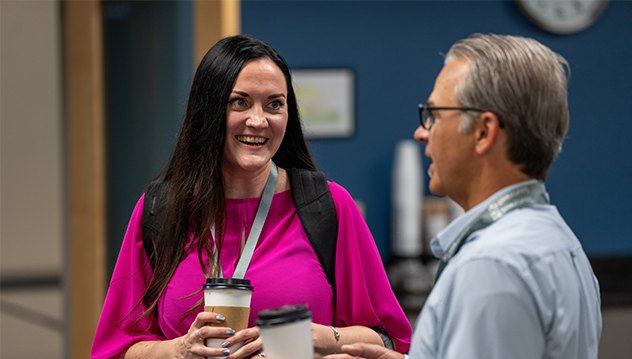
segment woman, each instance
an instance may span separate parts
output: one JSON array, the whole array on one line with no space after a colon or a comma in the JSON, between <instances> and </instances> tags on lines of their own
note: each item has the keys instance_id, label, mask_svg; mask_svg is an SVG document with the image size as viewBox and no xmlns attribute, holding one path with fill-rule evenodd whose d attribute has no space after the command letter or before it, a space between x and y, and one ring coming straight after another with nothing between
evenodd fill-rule
<instances>
[{"instance_id":1,"label":"woman","mask_svg":"<svg viewBox=\"0 0 632 359\"><path fill-rule=\"evenodd\" d=\"M226 356L230 358L246 358L261 352L261 340L254 322L260 310L291 304L306 304L313 313L313 338L315 351L323 355L339 351L342 344L357 342L384 344L378 332L387 332L400 352L409 349L410 326L390 288L377 250L367 226L349 194L333 181L328 183L334 202L339 225L336 261L336 302L322 268L305 234L293 204L286 168L293 167L316 171L303 137L289 67L276 51L262 42L242 35L220 40L205 56L195 73L183 126L173 154L162 176L170 184L160 244L153 259L162 264L152 268L143 247L141 224L144 198L140 199L133 212L112 279L93 345L92 358L148 358ZM217 277L220 266L224 277L231 277L250 232L265 185L275 167L279 173L271 205L246 274L254 287L248 328L236 333L230 328L205 326L204 323L221 323L224 319L215 313L202 311L201 287L207 277ZM222 348L206 348L203 340L210 337L227 338ZM242 342L244 346L236 350L232 346Z\"/></svg>"}]
</instances>

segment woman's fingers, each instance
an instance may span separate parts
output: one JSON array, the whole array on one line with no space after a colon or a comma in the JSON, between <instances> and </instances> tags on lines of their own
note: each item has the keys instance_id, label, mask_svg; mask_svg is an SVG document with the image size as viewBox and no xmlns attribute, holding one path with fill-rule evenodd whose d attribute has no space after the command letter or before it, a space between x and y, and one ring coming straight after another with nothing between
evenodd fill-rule
<instances>
[{"instance_id":1,"label":"woman's fingers","mask_svg":"<svg viewBox=\"0 0 632 359\"><path fill-rule=\"evenodd\" d=\"M211 312L200 312L196 317L195 321L191 324L197 328L201 327L207 323L216 323L220 324L224 322L225 318L219 314Z\"/></svg>"},{"instance_id":2,"label":"woman's fingers","mask_svg":"<svg viewBox=\"0 0 632 359\"><path fill-rule=\"evenodd\" d=\"M224 322L225 318L217 313L207 312L199 312L189 330L188 334L189 338L189 342L200 341L204 342L204 339L209 338L226 338L235 334L235 331L227 327L207 326L206 323L213 323L220 324Z\"/></svg>"},{"instance_id":3,"label":"woman's fingers","mask_svg":"<svg viewBox=\"0 0 632 359\"><path fill-rule=\"evenodd\" d=\"M262 345L262 341L259 336L259 329L256 327L244 329L238 332L233 336L226 339L226 340L222 345L230 349L231 353L228 359L237 359L248 358L261 351ZM243 343L243 346L237 349L236 344Z\"/></svg>"},{"instance_id":4,"label":"woman's fingers","mask_svg":"<svg viewBox=\"0 0 632 359\"><path fill-rule=\"evenodd\" d=\"M224 357L230 355L230 350L223 346L217 346L217 348L212 348L206 347L206 339L211 338L227 338L235 335L235 331L231 328L225 327L208 326L207 323L213 323L220 324L224 322L225 318L217 313L207 312L200 312L190 327L188 333L182 337L182 341L185 353L185 358L194 358L214 356Z\"/></svg>"},{"instance_id":5,"label":"woman's fingers","mask_svg":"<svg viewBox=\"0 0 632 359\"><path fill-rule=\"evenodd\" d=\"M196 356L197 355L204 358L209 357L226 357L230 354L230 350L225 348L217 348L203 347L198 351L196 352Z\"/></svg>"},{"instance_id":6,"label":"woman's fingers","mask_svg":"<svg viewBox=\"0 0 632 359\"><path fill-rule=\"evenodd\" d=\"M203 326L194 332L196 339L217 338L228 338L235 335L235 331L233 329L226 327L221 327Z\"/></svg>"},{"instance_id":7,"label":"woman's fingers","mask_svg":"<svg viewBox=\"0 0 632 359\"><path fill-rule=\"evenodd\" d=\"M232 328L211 326L206 325L206 323L220 323L224 322L225 318L215 313L209 312L200 312L197 316L184 339L188 357L203 356L201 357L216 356L223 356L229 359L237 359L248 358L262 351L262 341L259 336L259 327L249 328L236 332ZM218 342L212 347L206 347L206 339L226 339ZM234 346L239 343L243 343L241 347Z\"/></svg>"},{"instance_id":8,"label":"woman's fingers","mask_svg":"<svg viewBox=\"0 0 632 359\"><path fill-rule=\"evenodd\" d=\"M232 338L228 339L235 342L240 342L242 341L248 343L258 338L259 338L259 328L257 327L252 327L254 328L249 328L238 331Z\"/></svg>"},{"instance_id":9,"label":"woman's fingers","mask_svg":"<svg viewBox=\"0 0 632 359\"><path fill-rule=\"evenodd\" d=\"M242 347L237 350L235 350L229 347L234 353L230 355L228 359L236 359L249 358L251 357L259 359L259 357L253 356L261 352L262 348L262 341L260 337L256 339L245 343Z\"/></svg>"},{"instance_id":10,"label":"woman's fingers","mask_svg":"<svg viewBox=\"0 0 632 359\"><path fill-rule=\"evenodd\" d=\"M226 345L221 345L222 342L225 342L225 338L231 337L235 334L234 330L227 328L205 326L191 331L184 337L186 351L185 358L214 357L225 357L231 354L231 349ZM209 348L205 345L208 339L215 339Z\"/></svg>"}]
</instances>

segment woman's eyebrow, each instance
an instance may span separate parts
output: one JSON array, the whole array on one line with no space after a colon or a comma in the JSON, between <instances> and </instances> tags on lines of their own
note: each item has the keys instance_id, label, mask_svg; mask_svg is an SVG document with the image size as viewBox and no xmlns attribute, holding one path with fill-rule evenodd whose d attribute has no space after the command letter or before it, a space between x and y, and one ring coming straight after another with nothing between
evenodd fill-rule
<instances>
[{"instance_id":1,"label":"woman's eyebrow","mask_svg":"<svg viewBox=\"0 0 632 359\"><path fill-rule=\"evenodd\" d=\"M250 96L248 93L241 91L234 90L230 92L233 93L240 95L244 97L248 97ZM273 94L268 97L270 99L282 97L284 98L287 96L283 93L279 93L277 94Z\"/></svg>"}]
</instances>

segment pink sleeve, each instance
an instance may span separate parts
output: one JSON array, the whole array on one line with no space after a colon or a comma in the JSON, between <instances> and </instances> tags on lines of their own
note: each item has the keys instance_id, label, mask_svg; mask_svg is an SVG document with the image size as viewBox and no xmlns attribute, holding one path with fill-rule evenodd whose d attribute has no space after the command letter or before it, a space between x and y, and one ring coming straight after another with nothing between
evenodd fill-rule
<instances>
[{"instance_id":1,"label":"pink sleeve","mask_svg":"<svg viewBox=\"0 0 632 359\"><path fill-rule=\"evenodd\" d=\"M152 275L152 271L143 247L141 225L144 197L143 195L138 202L132 214L112 277L93 343L91 357L93 359L111 358L122 353L135 343L140 341L157 340L164 340L155 317L145 317L139 321L145 307L139 304L142 296Z\"/></svg>"},{"instance_id":2,"label":"pink sleeve","mask_svg":"<svg viewBox=\"0 0 632 359\"><path fill-rule=\"evenodd\" d=\"M398 352L406 353L410 347L411 329L410 324L392 290L385 271L384 266L374 240L365 221L351 196L344 188L334 182L328 182L335 204L339 225L336 261L336 280L337 296L334 320L334 325L338 326L361 325L369 327L378 327L392 336Z\"/></svg>"}]
</instances>

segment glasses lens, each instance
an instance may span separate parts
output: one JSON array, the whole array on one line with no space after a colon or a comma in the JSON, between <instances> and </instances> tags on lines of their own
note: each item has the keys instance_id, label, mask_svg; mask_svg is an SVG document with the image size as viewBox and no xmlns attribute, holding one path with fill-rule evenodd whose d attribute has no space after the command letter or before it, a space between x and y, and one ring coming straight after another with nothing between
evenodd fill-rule
<instances>
[{"instance_id":1,"label":"glasses lens","mask_svg":"<svg viewBox=\"0 0 632 359\"><path fill-rule=\"evenodd\" d=\"M420 123L423 128L427 129L428 117L429 114L427 110L425 105L419 105L419 111Z\"/></svg>"},{"instance_id":2,"label":"glasses lens","mask_svg":"<svg viewBox=\"0 0 632 359\"><path fill-rule=\"evenodd\" d=\"M434 122L434 118L433 118L431 113L430 112L427 108L424 108L423 119L423 127L428 130L431 128Z\"/></svg>"}]
</instances>

